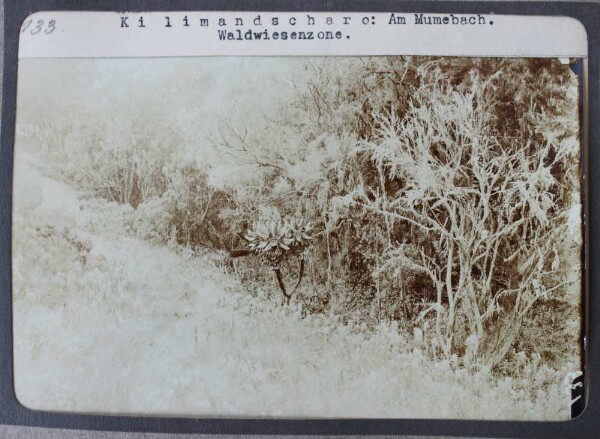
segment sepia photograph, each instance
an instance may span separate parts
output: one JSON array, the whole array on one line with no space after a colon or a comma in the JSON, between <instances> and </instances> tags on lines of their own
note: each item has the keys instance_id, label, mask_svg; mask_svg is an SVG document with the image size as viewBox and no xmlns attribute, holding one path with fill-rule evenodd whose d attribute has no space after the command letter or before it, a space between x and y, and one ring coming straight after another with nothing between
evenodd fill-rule
<instances>
[{"instance_id":1,"label":"sepia photograph","mask_svg":"<svg viewBox=\"0 0 600 439\"><path fill-rule=\"evenodd\" d=\"M20 403L33 410L144 416L267 418L408 418L559 421L571 419L571 382L583 371L583 230L581 176L582 162L580 77L567 58L388 56L207 56L201 57L19 59L18 68L12 238L12 265L15 393Z\"/></svg>"}]
</instances>

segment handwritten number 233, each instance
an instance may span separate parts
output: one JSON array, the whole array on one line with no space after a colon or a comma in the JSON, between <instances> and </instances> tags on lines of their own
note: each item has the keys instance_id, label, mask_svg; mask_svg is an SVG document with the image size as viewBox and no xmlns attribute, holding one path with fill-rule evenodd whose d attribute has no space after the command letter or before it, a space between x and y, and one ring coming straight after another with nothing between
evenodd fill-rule
<instances>
[{"instance_id":1,"label":"handwritten number 233","mask_svg":"<svg viewBox=\"0 0 600 439\"><path fill-rule=\"evenodd\" d=\"M50 34L54 32L56 28L56 20L50 20L46 22L45 20L38 20L34 23L32 19L26 20L23 24L21 29L21 33L23 33L30 29L29 32L32 36L38 34L42 32L45 34Z\"/></svg>"}]
</instances>

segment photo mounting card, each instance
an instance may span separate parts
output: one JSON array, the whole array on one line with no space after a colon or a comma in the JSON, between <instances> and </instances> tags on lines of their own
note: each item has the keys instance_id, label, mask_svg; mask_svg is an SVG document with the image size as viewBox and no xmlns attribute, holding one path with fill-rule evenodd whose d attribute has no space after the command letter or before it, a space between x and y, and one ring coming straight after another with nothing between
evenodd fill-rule
<instances>
[{"instance_id":1,"label":"photo mounting card","mask_svg":"<svg viewBox=\"0 0 600 439\"><path fill-rule=\"evenodd\" d=\"M587 35L580 21L567 17L467 14L230 11L116 12L51 12L36 12L22 23L19 42L12 223L12 297L15 393L20 404L35 411L135 416L322 419L407 418L558 421L573 418L584 409L584 202L582 181L586 151Z\"/></svg>"}]
</instances>

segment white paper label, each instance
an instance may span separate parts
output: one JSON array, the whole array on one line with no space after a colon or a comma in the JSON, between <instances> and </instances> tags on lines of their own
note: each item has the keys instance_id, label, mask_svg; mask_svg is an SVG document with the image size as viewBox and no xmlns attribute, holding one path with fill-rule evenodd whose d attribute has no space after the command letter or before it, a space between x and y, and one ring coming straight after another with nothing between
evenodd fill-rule
<instances>
[{"instance_id":1,"label":"white paper label","mask_svg":"<svg viewBox=\"0 0 600 439\"><path fill-rule=\"evenodd\" d=\"M495 56L522 57L587 57L587 37L585 29L579 21L568 17L456 14L337 12L144 12L36 12L22 23L18 58L44 58L67 57L89 58L104 57L146 57L225 56L380 55Z\"/></svg>"}]
</instances>

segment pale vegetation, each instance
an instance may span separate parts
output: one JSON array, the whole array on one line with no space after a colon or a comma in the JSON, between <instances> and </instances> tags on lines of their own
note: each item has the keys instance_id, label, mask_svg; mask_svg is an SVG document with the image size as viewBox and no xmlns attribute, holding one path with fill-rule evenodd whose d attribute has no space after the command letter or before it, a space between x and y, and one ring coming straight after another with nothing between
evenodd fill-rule
<instances>
[{"instance_id":1,"label":"pale vegetation","mask_svg":"<svg viewBox=\"0 0 600 439\"><path fill-rule=\"evenodd\" d=\"M441 408L452 402L432 389L427 401L443 398L431 416L547 418L568 416L568 395L563 395L562 378L580 367L581 245L580 166L577 82L575 75L557 60L384 57L280 60L290 79L274 85L266 100L232 82L240 109L227 106L210 115L193 90L184 97L168 74L162 83L174 97L165 94L165 107L184 109L178 113L163 110L159 99L134 90L125 96L138 103L57 101L51 111L38 110L21 119L17 148L43 158L45 172L86 194L84 230L94 235L94 222L115 221L114 225L99 227L150 242L136 244L142 268L144 250L158 258L166 245L170 250L164 275L176 274L174 286L195 297L206 293L206 278L195 291L191 271L221 284L217 289L227 312L238 313L246 334L257 331L256 343L270 343L262 318L273 319L281 333L289 336L314 367L333 371L310 353L310 343L319 331L331 331L331 348L349 350L331 365L357 379L372 357L380 354L388 373L375 364L371 384L383 377L402 381L388 391L410 385L405 380L438 383L451 394L472 378L478 381L467 407ZM94 286L111 282L111 269L95 256L92 243L25 221L22 237L17 233L16 297L23 301L32 285L27 268L51 257L49 248L68 247L69 261L83 274L81 287L93 294ZM319 381L311 395L321 387L343 395L351 390ZM132 305L123 294L113 298L107 290L106 303ZM492 415L481 414L474 400L489 408L502 398ZM23 108L30 108L36 97L22 90ZM270 374L284 373L289 364L269 365ZM43 273L50 278L69 269L55 266ZM256 413L278 413L271 401ZM71 285L57 283L52 291L63 289L76 296ZM310 374L291 367L303 384ZM243 400L230 412L241 413L249 408ZM208 88L201 76L186 83ZM33 306L42 308L48 299L36 298ZM319 415L306 407L293 413ZM87 297L100 309L104 306L98 298ZM203 410L191 402L185 410ZM314 339L316 351L327 348ZM414 416L428 415L416 406ZM40 249L29 248L37 238ZM171 258L187 254L185 261Z\"/></svg>"}]
</instances>

